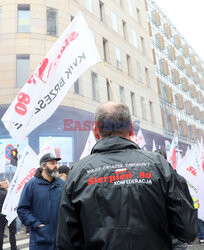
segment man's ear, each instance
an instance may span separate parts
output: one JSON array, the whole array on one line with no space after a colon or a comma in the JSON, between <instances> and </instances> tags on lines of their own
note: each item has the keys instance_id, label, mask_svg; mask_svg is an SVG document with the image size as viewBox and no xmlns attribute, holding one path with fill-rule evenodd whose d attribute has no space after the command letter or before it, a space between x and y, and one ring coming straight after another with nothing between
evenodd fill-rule
<instances>
[{"instance_id":1,"label":"man's ear","mask_svg":"<svg viewBox=\"0 0 204 250\"><path fill-rule=\"evenodd\" d=\"M94 130L94 135L99 141L101 139L99 133L98 127L97 127L95 123L93 130Z\"/></svg>"},{"instance_id":2,"label":"man's ear","mask_svg":"<svg viewBox=\"0 0 204 250\"><path fill-rule=\"evenodd\" d=\"M134 135L134 131L133 122L131 122L129 134L130 137L133 137Z\"/></svg>"},{"instance_id":3,"label":"man's ear","mask_svg":"<svg viewBox=\"0 0 204 250\"><path fill-rule=\"evenodd\" d=\"M41 168L44 169L45 169L46 165L45 164L41 164Z\"/></svg>"}]
</instances>

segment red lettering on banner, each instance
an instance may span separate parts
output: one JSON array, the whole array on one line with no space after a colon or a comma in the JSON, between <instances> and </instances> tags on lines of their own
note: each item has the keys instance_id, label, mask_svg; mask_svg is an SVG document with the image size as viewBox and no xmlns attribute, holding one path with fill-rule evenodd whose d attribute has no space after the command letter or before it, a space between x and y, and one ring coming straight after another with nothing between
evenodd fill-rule
<instances>
[{"instance_id":1,"label":"red lettering on banner","mask_svg":"<svg viewBox=\"0 0 204 250\"><path fill-rule=\"evenodd\" d=\"M29 173L23 180L19 182L17 188L16 189L16 193L18 193L25 185L35 174L36 173L36 169L34 168L30 170Z\"/></svg>"},{"instance_id":2,"label":"red lettering on banner","mask_svg":"<svg viewBox=\"0 0 204 250\"><path fill-rule=\"evenodd\" d=\"M20 92L17 97L18 102L15 106L15 110L18 114L23 115L25 115L27 113L27 109L26 104L29 104L30 102L30 97L26 94L22 92Z\"/></svg>"},{"instance_id":3,"label":"red lettering on banner","mask_svg":"<svg viewBox=\"0 0 204 250\"><path fill-rule=\"evenodd\" d=\"M194 176L197 176L197 172L195 168L193 166L189 166L187 169L187 171L191 172Z\"/></svg>"}]
</instances>

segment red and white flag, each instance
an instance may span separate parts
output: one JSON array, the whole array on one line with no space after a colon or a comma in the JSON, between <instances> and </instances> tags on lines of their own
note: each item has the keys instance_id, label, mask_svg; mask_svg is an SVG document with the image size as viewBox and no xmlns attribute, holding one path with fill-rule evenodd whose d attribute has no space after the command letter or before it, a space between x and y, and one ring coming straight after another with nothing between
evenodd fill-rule
<instances>
[{"instance_id":1,"label":"red and white flag","mask_svg":"<svg viewBox=\"0 0 204 250\"><path fill-rule=\"evenodd\" d=\"M44 155L48 153L50 153L54 155L55 156L56 156L55 152L55 148L54 146L52 137L50 136L43 145L41 149L40 147L40 153L38 155L39 160L43 155Z\"/></svg>"},{"instance_id":2,"label":"red and white flag","mask_svg":"<svg viewBox=\"0 0 204 250\"><path fill-rule=\"evenodd\" d=\"M8 220L8 226L17 216L17 209L21 194L23 189L25 185L35 174L36 170L39 165L39 160L37 156L30 146L28 145L27 145L19 161L18 160L18 165L14 176L10 185L5 199L3 205L2 210L2 214L6 215L6 219Z\"/></svg>"},{"instance_id":3,"label":"red and white flag","mask_svg":"<svg viewBox=\"0 0 204 250\"><path fill-rule=\"evenodd\" d=\"M91 130L89 135L84 149L80 158L81 159L85 157L90 154L93 147L96 143L96 140L92 130Z\"/></svg>"},{"instance_id":4,"label":"red and white flag","mask_svg":"<svg viewBox=\"0 0 204 250\"><path fill-rule=\"evenodd\" d=\"M64 98L70 88L79 77L89 68L101 60L93 36L81 12L79 12L71 23L50 50L20 91L15 99L9 107L3 117L2 121L13 139L17 142L22 141L27 135L50 117L58 107Z\"/></svg>"},{"instance_id":5,"label":"red and white flag","mask_svg":"<svg viewBox=\"0 0 204 250\"><path fill-rule=\"evenodd\" d=\"M133 141L135 139L136 144L141 148L143 148L146 144L146 142L141 129L138 131L138 133L136 137L134 135Z\"/></svg>"},{"instance_id":6,"label":"red and white flag","mask_svg":"<svg viewBox=\"0 0 204 250\"><path fill-rule=\"evenodd\" d=\"M176 150L178 147L178 136L176 131L174 134L174 136L171 143L170 150L168 157L168 160L171 164L174 170L175 168L176 170L177 164Z\"/></svg>"}]
</instances>

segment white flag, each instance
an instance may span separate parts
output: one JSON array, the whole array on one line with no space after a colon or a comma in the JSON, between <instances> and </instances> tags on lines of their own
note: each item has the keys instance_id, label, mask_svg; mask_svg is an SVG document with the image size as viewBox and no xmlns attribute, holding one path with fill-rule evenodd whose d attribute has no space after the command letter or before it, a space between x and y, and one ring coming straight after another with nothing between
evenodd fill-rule
<instances>
[{"instance_id":1,"label":"white flag","mask_svg":"<svg viewBox=\"0 0 204 250\"><path fill-rule=\"evenodd\" d=\"M1 150L3 151L0 151L0 173L5 173L5 167L6 163L5 150Z\"/></svg>"},{"instance_id":2,"label":"white flag","mask_svg":"<svg viewBox=\"0 0 204 250\"><path fill-rule=\"evenodd\" d=\"M156 146L154 138L153 141L152 152L156 151Z\"/></svg>"},{"instance_id":3,"label":"white flag","mask_svg":"<svg viewBox=\"0 0 204 250\"><path fill-rule=\"evenodd\" d=\"M53 46L27 82L21 90L2 118L2 121L12 137L18 142L24 139L27 135L50 117L58 107L65 96L67 92L77 79L89 68L101 60L92 35L90 30L81 12L79 12L72 22Z\"/></svg>"},{"instance_id":4,"label":"white flag","mask_svg":"<svg viewBox=\"0 0 204 250\"><path fill-rule=\"evenodd\" d=\"M91 130L88 137L85 147L80 158L81 159L85 157L90 154L93 147L96 143L96 140L92 130Z\"/></svg>"},{"instance_id":5,"label":"white flag","mask_svg":"<svg viewBox=\"0 0 204 250\"><path fill-rule=\"evenodd\" d=\"M197 172L198 178L198 197L199 203L198 214L198 218L204 221L204 150L202 138L201 139L201 143L199 145L199 150L197 151L199 155L198 154L198 158L200 158L200 164Z\"/></svg>"},{"instance_id":6,"label":"white flag","mask_svg":"<svg viewBox=\"0 0 204 250\"><path fill-rule=\"evenodd\" d=\"M167 160L170 162L174 170L175 168L176 170L177 164L176 149L178 149L178 136L176 131L174 134L174 136L172 140L170 148L170 152L169 152Z\"/></svg>"},{"instance_id":7,"label":"white flag","mask_svg":"<svg viewBox=\"0 0 204 250\"><path fill-rule=\"evenodd\" d=\"M178 174L182 175L186 180L188 185L191 196L197 199L198 199L198 188L197 173L198 169L200 162L199 164L198 153L197 155L198 150L197 145L194 145L194 146L182 160L179 165L177 169Z\"/></svg>"},{"instance_id":8,"label":"white flag","mask_svg":"<svg viewBox=\"0 0 204 250\"><path fill-rule=\"evenodd\" d=\"M170 142L167 140L165 140L165 145L166 151L167 159L169 159L170 148L171 146Z\"/></svg>"},{"instance_id":9,"label":"white flag","mask_svg":"<svg viewBox=\"0 0 204 250\"><path fill-rule=\"evenodd\" d=\"M142 148L146 145L146 141L145 140L142 132L141 129L138 131L138 133L135 141L137 145L141 148Z\"/></svg>"},{"instance_id":10,"label":"white flag","mask_svg":"<svg viewBox=\"0 0 204 250\"><path fill-rule=\"evenodd\" d=\"M54 155L55 156L56 156L55 151L55 149L51 135L43 145L41 149L40 148L40 152L38 156L39 159L44 155L48 153L50 153Z\"/></svg>"},{"instance_id":11,"label":"white flag","mask_svg":"<svg viewBox=\"0 0 204 250\"><path fill-rule=\"evenodd\" d=\"M8 192L3 205L2 210L2 214L6 215L6 219L8 220L8 226L17 216L17 209L20 197L20 196L25 185L34 175L38 166L39 166L39 161L37 156L30 146L28 145L24 151L18 163L18 165L15 174L9 187Z\"/></svg>"}]
</instances>

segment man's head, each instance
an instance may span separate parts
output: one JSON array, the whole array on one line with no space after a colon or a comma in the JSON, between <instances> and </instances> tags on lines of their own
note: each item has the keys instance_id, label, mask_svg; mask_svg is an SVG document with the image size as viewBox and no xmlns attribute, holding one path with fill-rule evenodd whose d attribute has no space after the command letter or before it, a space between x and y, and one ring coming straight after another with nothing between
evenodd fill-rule
<instances>
[{"instance_id":1,"label":"man's head","mask_svg":"<svg viewBox=\"0 0 204 250\"><path fill-rule=\"evenodd\" d=\"M40 160L40 164L44 173L45 173L49 176L55 178L57 178L59 174L58 171L58 164L57 162L62 159L60 158L56 158L53 154L49 153L44 155L43 155Z\"/></svg>"},{"instance_id":2,"label":"man's head","mask_svg":"<svg viewBox=\"0 0 204 250\"><path fill-rule=\"evenodd\" d=\"M5 189L6 191L8 187L8 182L4 179L0 181L0 187Z\"/></svg>"},{"instance_id":3,"label":"man's head","mask_svg":"<svg viewBox=\"0 0 204 250\"><path fill-rule=\"evenodd\" d=\"M161 155L166 159L167 159L167 156L165 151L158 149L153 152L155 152Z\"/></svg>"},{"instance_id":4,"label":"man's head","mask_svg":"<svg viewBox=\"0 0 204 250\"><path fill-rule=\"evenodd\" d=\"M63 165L58 168L59 176L63 181L66 181L69 171L69 168L65 165Z\"/></svg>"},{"instance_id":5,"label":"man's head","mask_svg":"<svg viewBox=\"0 0 204 250\"><path fill-rule=\"evenodd\" d=\"M96 111L95 115L95 119L96 123L94 129L95 137L98 139L102 139L109 136L120 136L124 137L128 139L133 135L133 127L131 119L131 115L129 109L125 104L118 102L105 102L107 103L101 105Z\"/></svg>"}]
</instances>

